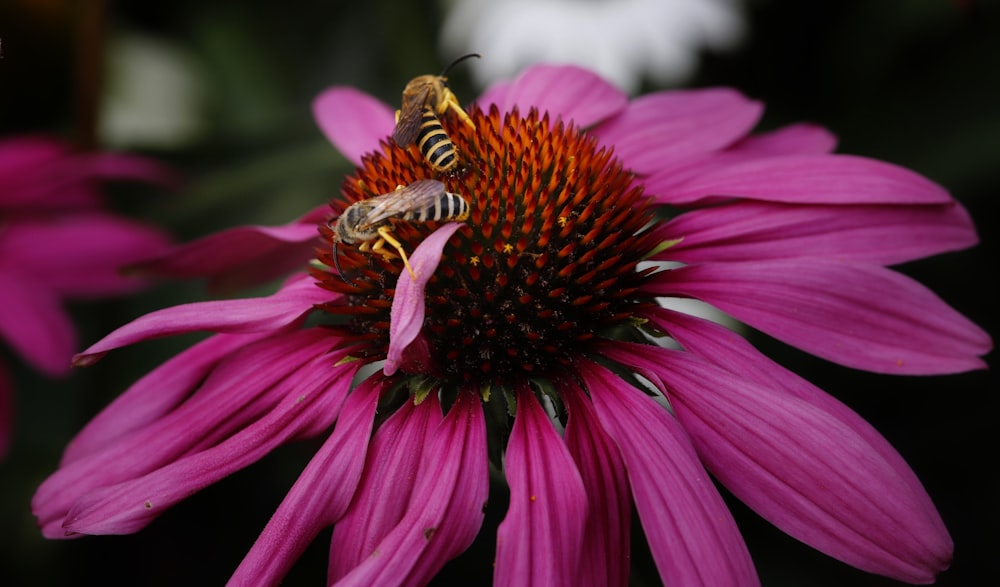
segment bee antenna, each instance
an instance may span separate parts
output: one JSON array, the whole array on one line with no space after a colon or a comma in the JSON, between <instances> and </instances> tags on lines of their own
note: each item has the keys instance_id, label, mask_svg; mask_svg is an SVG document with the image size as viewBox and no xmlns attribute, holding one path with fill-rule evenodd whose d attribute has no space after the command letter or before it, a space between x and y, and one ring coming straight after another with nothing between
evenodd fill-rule
<instances>
[{"instance_id":1,"label":"bee antenna","mask_svg":"<svg viewBox=\"0 0 1000 587\"><path fill-rule=\"evenodd\" d=\"M461 62L465 60L473 57L477 58L481 58L481 55L477 53L470 53L459 57L454 60L443 69L441 73L441 77L443 77L456 65Z\"/></svg>"}]
</instances>

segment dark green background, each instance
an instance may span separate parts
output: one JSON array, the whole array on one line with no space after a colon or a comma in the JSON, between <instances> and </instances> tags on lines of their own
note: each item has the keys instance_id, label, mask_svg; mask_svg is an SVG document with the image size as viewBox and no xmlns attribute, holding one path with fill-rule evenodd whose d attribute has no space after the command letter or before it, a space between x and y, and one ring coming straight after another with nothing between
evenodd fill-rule
<instances>
[{"instance_id":1,"label":"dark green background","mask_svg":"<svg viewBox=\"0 0 1000 587\"><path fill-rule=\"evenodd\" d=\"M910 264L902 268L995 335L998 330L998 206L1000 174L1000 9L995 2L925 0L788 2L750 2L748 38L740 48L723 55L707 55L692 86L731 85L768 104L764 128L807 119L837 132L842 150L905 165L947 186L975 217L983 242L976 248ZM189 180L178 193L114 187L111 203L122 212L165 225L183 240L247 222L282 223L333 195L348 165L326 142L311 120L310 101L324 86L350 84L393 103L409 77L441 68L435 42L441 15L436 4L392 1L315 3L301 0L222 2L181 0L167 3L119 3L108 7L107 29L129 28L182 45L204 65L209 83L209 132L195 145L179 151L149 153L174 164ZM190 498L137 535L50 542L39 537L27 505L35 486L55 468L62 445L98 410L138 376L195 338L181 337L117 351L99 365L56 383L21 367L7 348L0 349L17 382L17 431L11 455L0 466L0 585L217 585L225 582L317 444L305 442L281 449L258 464ZM754 341L778 360L842 399L882 430L924 480L956 542L955 563L938 584L950 586L983 585L1000 575L1000 474L997 467L998 380L994 370L947 377L903 378L867 374L835 366L760 336ZM86 141L86 101L77 89L99 71L86 64L77 42L85 2L6 0L0 8L0 134L43 130ZM733 501L733 508L765 585L895 585L893 581L863 574L796 543ZM73 305L84 345L144 311L209 295L201 283L166 284L131 300ZM478 543L450 567L441 581L487 582L494 554L489 528ZM320 585L324 580L328 534L323 534L286 579L287 585ZM639 536L634 546L635 585L659 584ZM497 524L504 509L502 489L493 488L487 522ZM452 79L461 96L473 93L459 71Z\"/></svg>"}]
</instances>

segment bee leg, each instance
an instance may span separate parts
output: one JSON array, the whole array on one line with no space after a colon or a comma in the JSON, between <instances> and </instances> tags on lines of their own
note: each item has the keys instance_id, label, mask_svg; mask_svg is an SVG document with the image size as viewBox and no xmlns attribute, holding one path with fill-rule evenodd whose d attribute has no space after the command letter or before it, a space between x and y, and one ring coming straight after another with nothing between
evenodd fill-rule
<instances>
[{"instance_id":1,"label":"bee leg","mask_svg":"<svg viewBox=\"0 0 1000 587\"><path fill-rule=\"evenodd\" d=\"M386 243L394 247L402 259L407 270L410 274L412 279L416 280L416 275L400 242L393 237L388 226L383 226L377 230L380 238L373 247L373 252L377 246L380 249Z\"/></svg>"},{"instance_id":2,"label":"bee leg","mask_svg":"<svg viewBox=\"0 0 1000 587\"><path fill-rule=\"evenodd\" d=\"M438 114L441 115L450 107L464 123L474 130L477 128L471 119L461 106L456 96L449 88L445 88L438 109Z\"/></svg>"}]
</instances>

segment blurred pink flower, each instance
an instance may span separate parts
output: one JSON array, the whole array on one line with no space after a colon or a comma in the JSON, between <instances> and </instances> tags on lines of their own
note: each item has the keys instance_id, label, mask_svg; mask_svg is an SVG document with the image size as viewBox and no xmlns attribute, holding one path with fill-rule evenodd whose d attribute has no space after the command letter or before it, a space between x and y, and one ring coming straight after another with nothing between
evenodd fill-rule
<instances>
[{"instance_id":1,"label":"blurred pink flower","mask_svg":"<svg viewBox=\"0 0 1000 587\"><path fill-rule=\"evenodd\" d=\"M166 181L172 178L161 166L145 159L123 155L77 153L58 140L37 136L0 139L0 336L24 361L50 378L67 375L73 353L77 350L73 324L62 303L68 299L87 299L132 292L145 285L143 281L121 275L121 267L167 250L167 240L164 233L104 210L99 191L100 182L110 180ZM12 393L10 378L0 368L0 457L8 451L11 431Z\"/></svg>"},{"instance_id":2,"label":"blurred pink flower","mask_svg":"<svg viewBox=\"0 0 1000 587\"><path fill-rule=\"evenodd\" d=\"M497 534L495 584L626 584L631 510L634 505L665 584L751 585L759 583L744 541L708 473L769 521L803 542L860 569L911 582L929 582L950 564L952 542L926 491L897 452L865 421L831 396L767 358L743 338L717 324L661 307L658 297L697 297L782 340L837 363L883 373L936 374L978 369L992 342L985 333L921 285L885 266L970 246L977 238L967 213L941 187L906 169L864 158L831 154L835 139L821 128L800 124L749 137L763 107L730 89L660 92L633 101L594 74L574 67L539 66L487 91L469 111L476 130L447 115L442 120L462 160L457 171L438 176L416 151L392 143L393 108L351 88L330 88L315 101L315 115L329 138L358 167L331 205L337 214L356 201L432 176L471 203L469 221L434 226L396 222L392 231L410 253L416 280L397 261L340 246L344 279L333 270L332 231L316 210L278 230L250 227L224 233L241 247L210 236L157 263L175 274L209 273L228 282L227 257L259 279L284 252L301 261L303 246L317 246L310 276L299 272L270 297L196 303L160 310L121 327L76 357L77 364L90 364L112 349L147 339L194 331L217 333L153 370L101 413L69 444L59 469L39 489L32 504L45 536L135 533L175 503L293 439L329 434L231 579L233 584L275 585L322 528L334 525L328 579L337 585L424 584L473 541L482 524L490 461L505 473L511 503ZM360 366L383 359L382 369L353 385Z\"/></svg>"}]
</instances>

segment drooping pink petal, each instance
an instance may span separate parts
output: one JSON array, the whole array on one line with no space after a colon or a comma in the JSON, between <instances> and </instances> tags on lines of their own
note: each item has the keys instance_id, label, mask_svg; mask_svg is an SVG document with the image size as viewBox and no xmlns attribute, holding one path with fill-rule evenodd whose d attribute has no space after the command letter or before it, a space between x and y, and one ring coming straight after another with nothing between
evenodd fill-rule
<instances>
[{"instance_id":1,"label":"drooping pink petal","mask_svg":"<svg viewBox=\"0 0 1000 587\"><path fill-rule=\"evenodd\" d=\"M691 265L662 273L644 288L650 294L691 296L709 303L740 320L777 338L823 358L848 366L883 373L912 374L935 374L961 372L986 367L979 357L989 351L992 343L984 331L953 309L920 283L883 267L863 264L847 264L813 258Z\"/></svg>"},{"instance_id":2,"label":"drooping pink petal","mask_svg":"<svg viewBox=\"0 0 1000 587\"><path fill-rule=\"evenodd\" d=\"M167 236L151 227L101 212L80 212L79 214L21 220L6 227L0 235L0 246L9 257L6 263L16 263L24 274L64 295L81 296L103 295L130 292L146 284L141 280L123 276L121 270L125 265L163 252L168 246Z\"/></svg>"},{"instance_id":3,"label":"drooping pink petal","mask_svg":"<svg viewBox=\"0 0 1000 587\"><path fill-rule=\"evenodd\" d=\"M404 516L414 490L421 460L443 418L441 406L436 393L431 393L418 406L409 400L379 428L372 440L358 491L344 516L335 524L331 544L327 584L333 584L363 562Z\"/></svg>"},{"instance_id":4,"label":"drooping pink petal","mask_svg":"<svg viewBox=\"0 0 1000 587\"><path fill-rule=\"evenodd\" d=\"M447 562L468 548L479 531L488 494L488 474L485 420L477 393L467 389L461 391L456 401L426 447L415 487L406 513L398 524L375 549L365 561L336 584L342 586L366 587L370 585L392 584L425 585Z\"/></svg>"},{"instance_id":5,"label":"drooping pink petal","mask_svg":"<svg viewBox=\"0 0 1000 587\"><path fill-rule=\"evenodd\" d=\"M0 360L0 462L5 459L10 449L13 435L13 405L14 401L13 394L13 386L6 365Z\"/></svg>"},{"instance_id":6,"label":"drooping pink petal","mask_svg":"<svg viewBox=\"0 0 1000 587\"><path fill-rule=\"evenodd\" d=\"M724 88L661 92L634 99L623 112L597 126L592 132L598 136L601 144L612 147L625 166L639 173L650 174L661 168L665 162L689 159L698 155L719 150L733 143L748 133L760 117L763 107L759 102L750 100L735 90Z\"/></svg>"},{"instance_id":7,"label":"drooping pink petal","mask_svg":"<svg viewBox=\"0 0 1000 587\"><path fill-rule=\"evenodd\" d=\"M319 94L313 102L313 113L319 127L334 146L353 164L360 166L362 155L379 149L379 141L391 135L395 126L394 112L389 106L369 95L349 87L333 87Z\"/></svg>"},{"instance_id":8,"label":"drooping pink petal","mask_svg":"<svg viewBox=\"0 0 1000 587\"><path fill-rule=\"evenodd\" d=\"M573 65L536 65L526 70L512 82L506 94L504 104L500 105L500 112L508 112L515 107L525 116L531 107L537 108L540 115L548 112L553 121L557 116L565 122L573 122L576 126L586 128L614 115L626 108L628 101L624 93L591 71Z\"/></svg>"},{"instance_id":9,"label":"drooping pink petal","mask_svg":"<svg viewBox=\"0 0 1000 587\"><path fill-rule=\"evenodd\" d=\"M836 417L858 434L891 465L909 487L918 488L922 486L913 471L901 456L877 430L854 411L830 395L765 356L740 335L716 323L692 316L660 308L644 314L652 323L668 333L686 349L701 358L761 385L788 393ZM936 526L936 535L946 535L947 531L929 495L921 489L924 513L928 524ZM916 497L921 492L914 491Z\"/></svg>"},{"instance_id":10,"label":"drooping pink petal","mask_svg":"<svg viewBox=\"0 0 1000 587\"><path fill-rule=\"evenodd\" d=\"M310 277L303 275L294 278L274 294L266 297L213 301L185 304L148 313L114 331L75 357L72 363L77 366L86 366L94 363L110 350L141 341L183 333L199 331L234 333L244 333L276 330L299 319L312 309L313 304L329 301L331 294L316 286Z\"/></svg>"},{"instance_id":11,"label":"drooping pink petal","mask_svg":"<svg viewBox=\"0 0 1000 587\"><path fill-rule=\"evenodd\" d=\"M345 512L357 488L367 452L378 400L384 385L379 377L369 377L349 394L333 432L301 474L229 581L228 585L277 585L304 550L322 529L331 525Z\"/></svg>"},{"instance_id":12,"label":"drooping pink petal","mask_svg":"<svg viewBox=\"0 0 1000 587\"><path fill-rule=\"evenodd\" d=\"M128 268L129 272L140 275L150 274L182 279L209 277L209 288L216 291L235 289L267 282L298 268L303 268L314 255L319 236L317 224L328 212L328 206L322 206L291 223L280 226L244 226L224 230L176 247L155 258L149 258Z\"/></svg>"},{"instance_id":13,"label":"drooping pink petal","mask_svg":"<svg viewBox=\"0 0 1000 587\"><path fill-rule=\"evenodd\" d=\"M664 201L676 204L690 204L709 199L744 198L779 202L811 204L945 204L953 201L947 191L937 184L912 171L889 163L856 156L825 155L797 155L749 159L735 162L722 157L716 165L709 164L701 168L699 173L677 184L670 176L661 179L656 173L647 180L651 192L662 195Z\"/></svg>"},{"instance_id":14,"label":"drooping pink petal","mask_svg":"<svg viewBox=\"0 0 1000 587\"><path fill-rule=\"evenodd\" d=\"M957 203L922 206L857 205L835 206L827 205L803 206L757 201L740 201L729 204L685 213L654 229L663 235L663 240L683 239L658 255L657 259L693 263L712 261L743 261L805 257L820 257L833 260L891 265L971 246L977 242L976 232L968 213Z\"/></svg>"},{"instance_id":15,"label":"drooping pink petal","mask_svg":"<svg viewBox=\"0 0 1000 587\"><path fill-rule=\"evenodd\" d=\"M688 437L678 423L663 407L604 368L588 361L577 361L577 367L591 395L599 422L619 448L627 470L635 505L661 578L666 585L755 585L759 582L747 549L731 515L700 463Z\"/></svg>"},{"instance_id":16,"label":"drooping pink petal","mask_svg":"<svg viewBox=\"0 0 1000 587\"><path fill-rule=\"evenodd\" d=\"M588 497L585 536L579 570L576 574L577 585L599 587L628 584L630 569L630 553L631 499L625 466L618 448L601 426L589 399L573 384L565 382L560 386L560 396L565 400L569 415L564 436L565 443L579 471Z\"/></svg>"},{"instance_id":17,"label":"drooping pink petal","mask_svg":"<svg viewBox=\"0 0 1000 587\"><path fill-rule=\"evenodd\" d=\"M517 386L517 411L505 454L504 469L510 491L510 503L507 514L497 531L497 550L494 571L494 585L577 585L588 510L588 499L582 479L568 450L555 430L548 416L525 382Z\"/></svg>"},{"instance_id":18,"label":"drooping pink petal","mask_svg":"<svg viewBox=\"0 0 1000 587\"><path fill-rule=\"evenodd\" d=\"M763 157L799 154L823 154L833 152L837 145L837 138L829 130L817 125L806 123L799 123L786 126L767 132L761 133L746 137L730 147L729 152L752 154Z\"/></svg>"},{"instance_id":19,"label":"drooping pink petal","mask_svg":"<svg viewBox=\"0 0 1000 587\"><path fill-rule=\"evenodd\" d=\"M25 276L2 270L0 274L0 338L33 367L50 376L65 376L69 370L71 357L76 344L76 338L72 321L61 305L61 301L52 289Z\"/></svg>"},{"instance_id":20,"label":"drooping pink petal","mask_svg":"<svg viewBox=\"0 0 1000 587\"><path fill-rule=\"evenodd\" d=\"M263 337L262 333L247 334L218 334L196 344L155 368L132 385L86 424L82 430L68 443L60 463L62 467L109 446L123 437L143 427L151 424L174 409L191 394L219 362L231 354Z\"/></svg>"},{"instance_id":21,"label":"drooping pink petal","mask_svg":"<svg viewBox=\"0 0 1000 587\"><path fill-rule=\"evenodd\" d=\"M410 260L417 279L412 278L407 271L400 272L392 302L390 324L390 339L384 370L385 375L392 375L399 368L404 350L417 336L422 328L425 311L424 297L426 284L436 269L442 257L442 250L452 235L463 223L453 222L442 226L424 240L415 250Z\"/></svg>"},{"instance_id":22,"label":"drooping pink petal","mask_svg":"<svg viewBox=\"0 0 1000 587\"><path fill-rule=\"evenodd\" d=\"M336 418L357 368L357 363L348 363L337 368L330 368L331 357L320 356L310 364L289 376L287 390L279 403L262 417L213 446L178 459L146 475L115 485L101 488L86 494L76 501L66 516L63 526L67 533L102 534L123 534L136 532L146 526L172 506L207 486L255 462L279 446L301 434L318 417L324 419L319 428L327 428Z\"/></svg>"},{"instance_id":23,"label":"drooping pink petal","mask_svg":"<svg viewBox=\"0 0 1000 587\"><path fill-rule=\"evenodd\" d=\"M185 456L215 445L260 418L291 392L301 371L329 350L331 343L329 335L320 329L303 329L266 339L241 349L225 359L198 388L197 392L170 413L120 439L106 448L60 468L41 484L32 501L32 509L45 536L57 538L65 536L60 523L78 498L93 490L141 477ZM331 353L328 364L335 364L339 358Z\"/></svg>"},{"instance_id":24,"label":"drooping pink petal","mask_svg":"<svg viewBox=\"0 0 1000 587\"><path fill-rule=\"evenodd\" d=\"M694 441L703 460L716 477L739 498L788 534L860 569L915 583L933 582L934 576L949 566L952 542L936 516L925 516L923 488L898 473L865 439L833 414L778 389L750 381L742 374L719 368L688 353L647 345L624 343L608 349L608 356L656 374L655 380L663 381L674 411Z\"/></svg>"}]
</instances>

